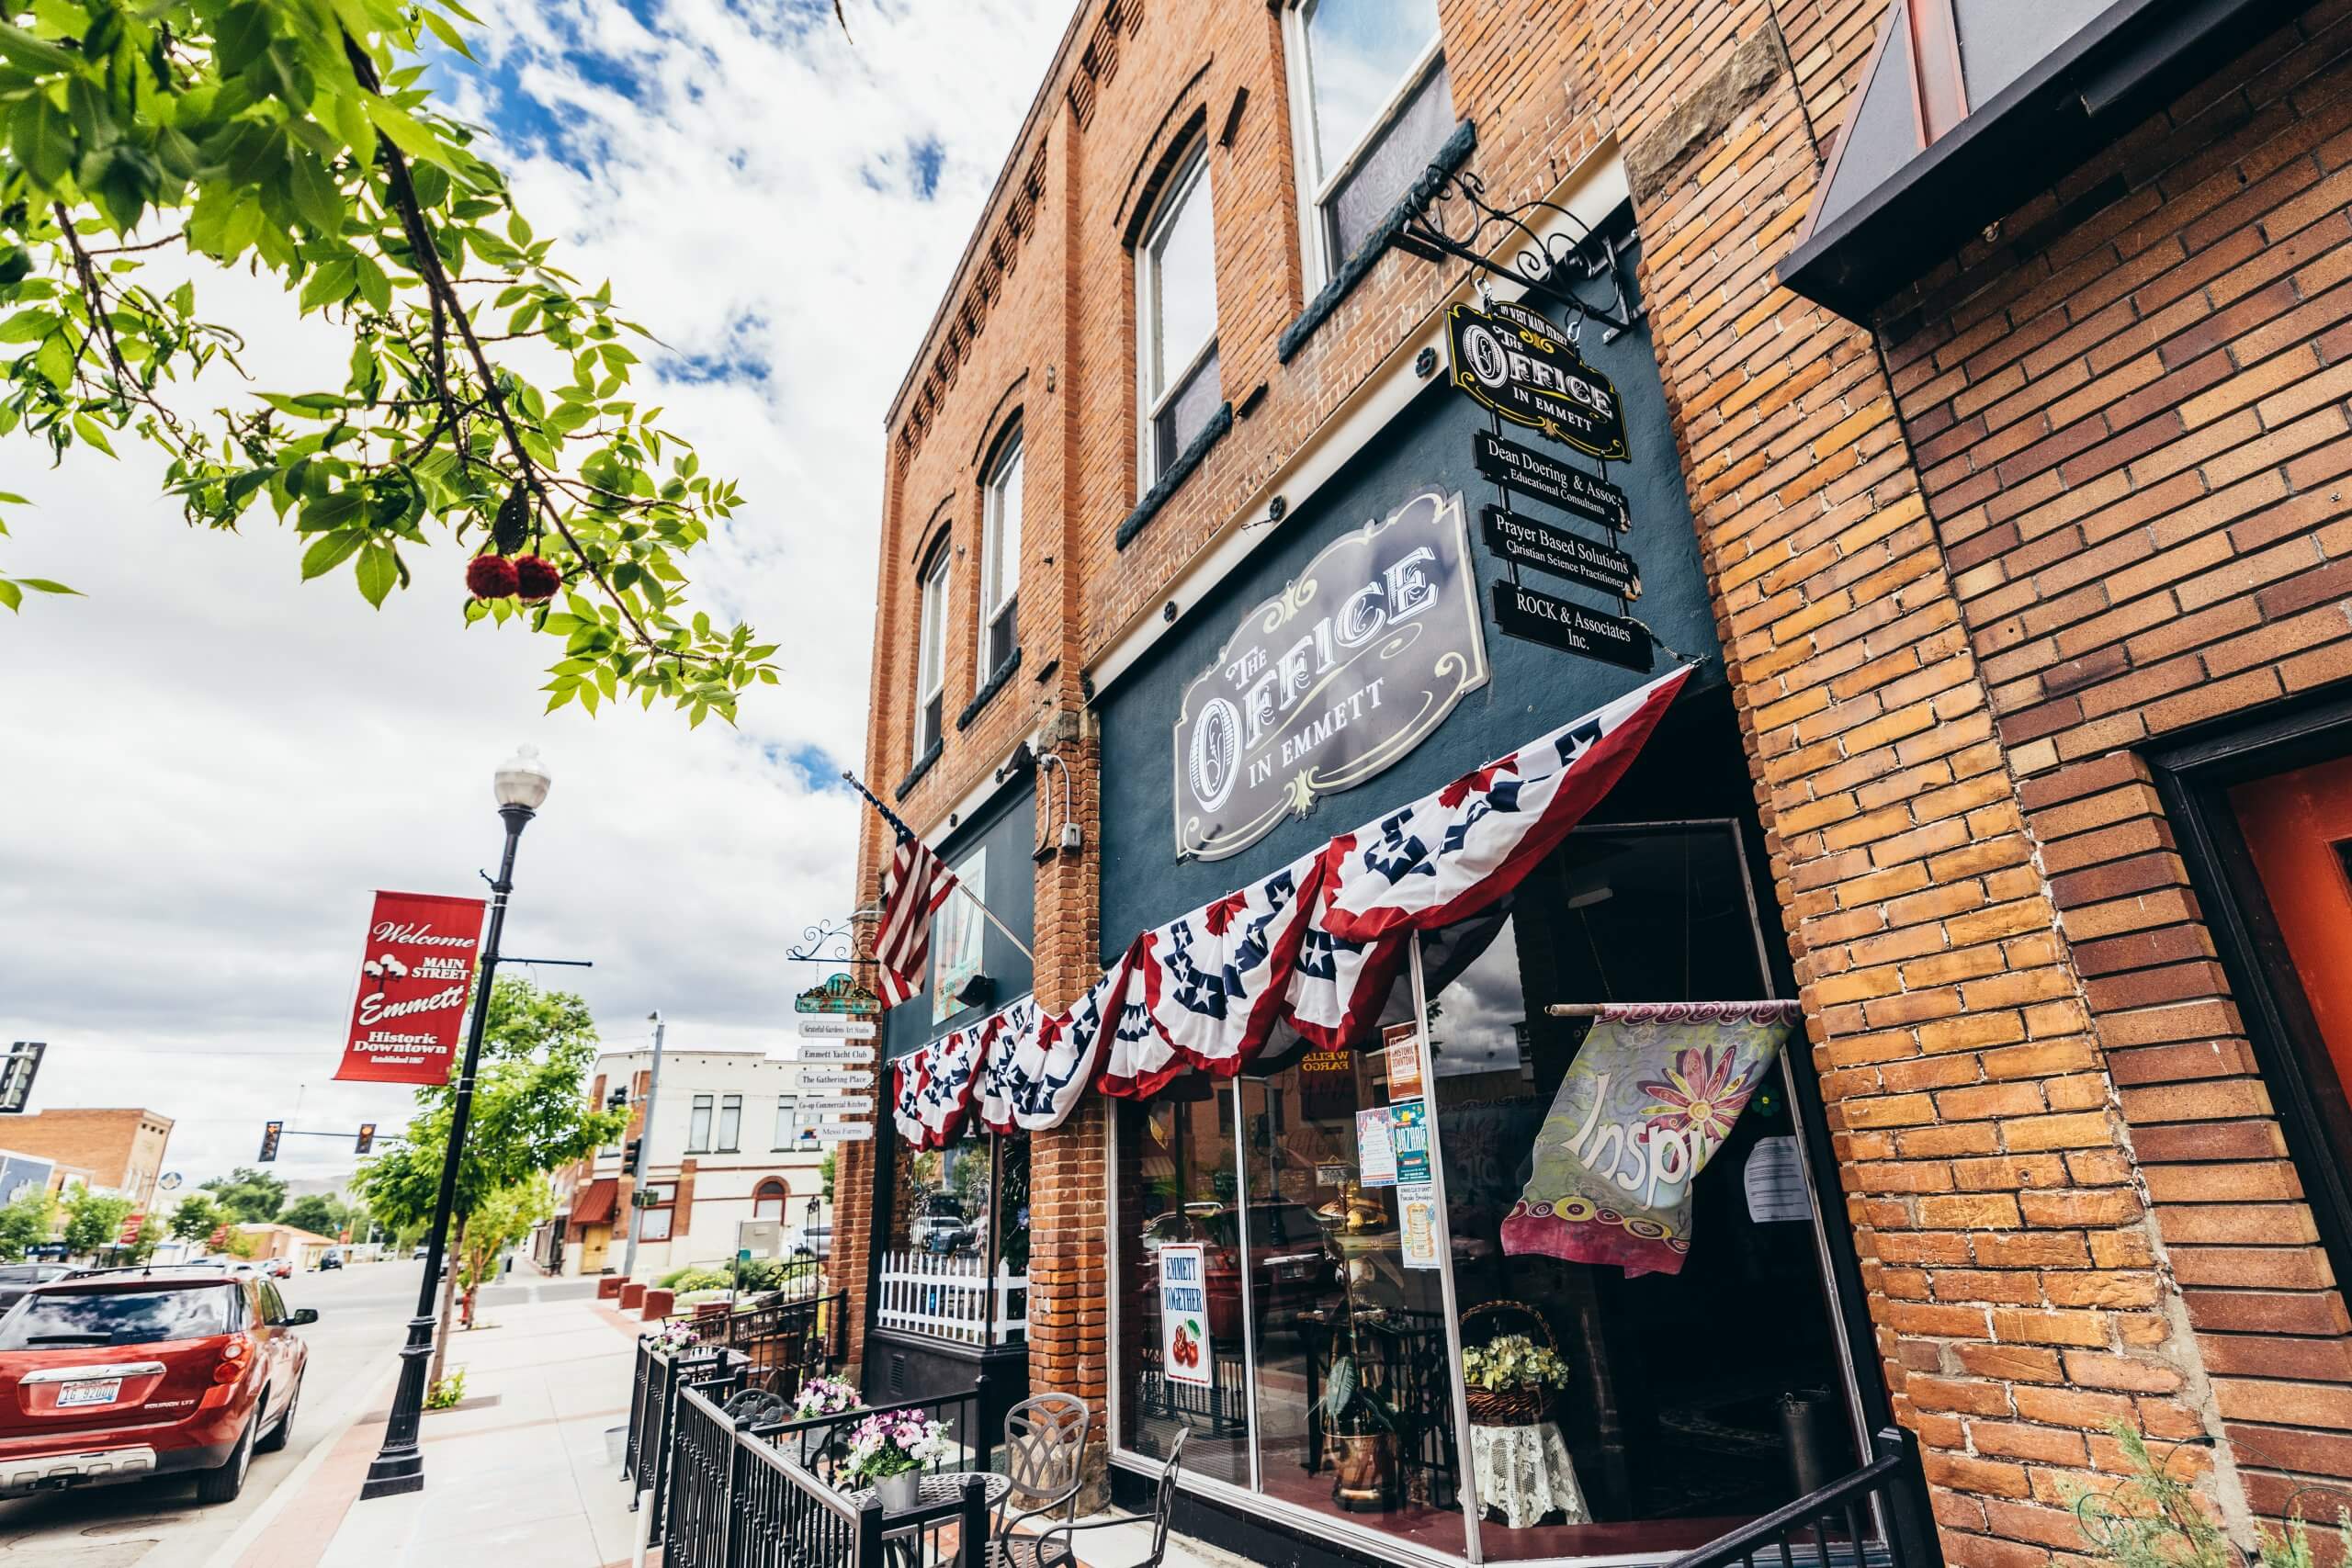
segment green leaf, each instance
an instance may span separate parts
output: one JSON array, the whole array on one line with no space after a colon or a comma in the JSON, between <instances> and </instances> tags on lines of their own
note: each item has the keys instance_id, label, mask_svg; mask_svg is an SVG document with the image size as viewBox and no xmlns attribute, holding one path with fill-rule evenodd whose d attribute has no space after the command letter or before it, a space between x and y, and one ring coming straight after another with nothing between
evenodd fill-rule
<instances>
[{"instance_id":1,"label":"green leaf","mask_svg":"<svg viewBox=\"0 0 2352 1568\"><path fill-rule=\"evenodd\" d=\"M371 257L364 254L355 254L351 259L358 292L368 304L379 312L389 311L391 304L391 285L381 266Z\"/></svg>"},{"instance_id":2,"label":"green leaf","mask_svg":"<svg viewBox=\"0 0 2352 1568\"><path fill-rule=\"evenodd\" d=\"M228 8L215 28L215 52L219 68L224 76L241 73L272 44L268 9L253 0Z\"/></svg>"},{"instance_id":3,"label":"green leaf","mask_svg":"<svg viewBox=\"0 0 2352 1568\"><path fill-rule=\"evenodd\" d=\"M45 94L38 91L19 102L10 116L9 139L15 158L35 183L45 189L52 189L67 178L75 162L75 145L70 119Z\"/></svg>"},{"instance_id":4,"label":"green leaf","mask_svg":"<svg viewBox=\"0 0 2352 1568\"><path fill-rule=\"evenodd\" d=\"M9 579L0 578L0 605L4 605L13 613L19 611L22 596L20 592Z\"/></svg>"},{"instance_id":5,"label":"green leaf","mask_svg":"<svg viewBox=\"0 0 2352 1568\"><path fill-rule=\"evenodd\" d=\"M361 552L356 568L356 577L360 591L372 605L379 608L398 579L399 570L394 552L390 547L371 540Z\"/></svg>"},{"instance_id":6,"label":"green leaf","mask_svg":"<svg viewBox=\"0 0 2352 1568\"><path fill-rule=\"evenodd\" d=\"M460 34L447 21L427 6L421 11L422 17L427 27L445 45L469 61L475 59Z\"/></svg>"},{"instance_id":7,"label":"green leaf","mask_svg":"<svg viewBox=\"0 0 2352 1568\"><path fill-rule=\"evenodd\" d=\"M83 596L80 592L56 581L41 578L20 578L13 580L22 586L45 593L59 595Z\"/></svg>"},{"instance_id":8,"label":"green leaf","mask_svg":"<svg viewBox=\"0 0 2352 1568\"><path fill-rule=\"evenodd\" d=\"M356 273L353 257L341 256L317 266L305 282L299 299L299 309L306 313L323 305L340 303L350 296L354 289Z\"/></svg>"},{"instance_id":9,"label":"green leaf","mask_svg":"<svg viewBox=\"0 0 2352 1568\"><path fill-rule=\"evenodd\" d=\"M75 55L13 25L0 23L0 57L36 72L69 71L77 69L81 62Z\"/></svg>"},{"instance_id":10,"label":"green leaf","mask_svg":"<svg viewBox=\"0 0 2352 1568\"><path fill-rule=\"evenodd\" d=\"M46 337L63 319L57 311L36 308L20 310L0 321L0 344L17 344L35 342Z\"/></svg>"},{"instance_id":11,"label":"green leaf","mask_svg":"<svg viewBox=\"0 0 2352 1568\"><path fill-rule=\"evenodd\" d=\"M370 96L366 102L367 112L382 134L411 157L421 159L455 174L461 172L440 138L397 107L381 98Z\"/></svg>"},{"instance_id":12,"label":"green leaf","mask_svg":"<svg viewBox=\"0 0 2352 1568\"><path fill-rule=\"evenodd\" d=\"M297 213L316 231L325 236L340 232L345 210L342 192L322 160L309 152L297 150L290 156L291 172L290 189Z\"/></svg>"},{"instance_id":13,"label":"green leaf","mask_svg":"<svg viewBox=\"0 0 2352 1568\"><path fill-rule=\"evenodd\" d=\"M345 529L324 535L315 541L304 554L301 564L301 577L306 581L323 575L339 566L367 542L367 536L358 529Z\"/></svg>"},{"instance_id":14,"label":"green leaf","mask_svg":"<svg viewBox=\"0 0 2352 1568\"><path fill-rule=\"evenodd\" d=\"M86 413L75 413L73 421L74 431L81 440L110 457L116 456L107 439L101 426Z\"/></svg>"}]
</instances>

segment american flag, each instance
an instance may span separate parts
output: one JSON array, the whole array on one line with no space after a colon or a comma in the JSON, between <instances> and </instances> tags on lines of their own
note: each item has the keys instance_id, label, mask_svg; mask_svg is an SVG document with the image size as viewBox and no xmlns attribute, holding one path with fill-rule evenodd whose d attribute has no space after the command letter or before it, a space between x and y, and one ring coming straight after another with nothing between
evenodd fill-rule
<instances>
[{"instance_id":1,"label":"american flag","mask_svg":"<svg viewBox=\"0 0 2352 1568\"><path fill-rule=\"evenodd\" d=\"M955 876L922 840L901 829L882 885L880 922L873 953L878 965L877 991L886 1008L896 1006L921 991L928 956L931 919L958 884Z\"/></svg>"}]
</instances>

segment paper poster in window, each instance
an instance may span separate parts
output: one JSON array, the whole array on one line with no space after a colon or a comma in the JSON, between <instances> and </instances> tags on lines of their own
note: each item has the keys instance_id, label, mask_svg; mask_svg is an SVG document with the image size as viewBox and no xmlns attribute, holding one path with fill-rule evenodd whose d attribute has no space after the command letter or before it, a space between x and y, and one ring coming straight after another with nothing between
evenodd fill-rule
<instances>
[{"instance_id":1,"label":"paper poster in window","mask_svg":"<svg viewBox=\"0 0 2352 1568\"><path fill-rule=\"evenodd\" d=\"M978 901L986 901L986 852L984 847L954 869L954 874L969 897L954 892L934 916L933 934L934 970L932 989L934 1024L967 1008L956 996L972 977L981 973L983 920Z\"/></svg>"},{"instance_id":2,"label":"paper poster in window","mask_svg":"<svg viewBox=\"0 0 2352 1568\"><path fill-rule=\"evenodd\" d=\"M1367 1188L1396 1185L1397 1171L1389 1108L1378 1107L1357 1111L1358 1163L1358 1184Z\"/></svg>"},{"instance_id":3,"label":"paper poster in window","mask_svg":"<svg viewBox=\"0 0 2352 1568\"><path fill-rule=\"evenodd\" d=\"M1435 1269L1441 1265L1436 1232L1434 1186L1425 1181L1399 1186L1398 1194L1402 1264L1407 1269Z\"/></svg>"},{"instance_id":4,"label":"paper poster in window","mask_svg":"<svg viewBox=\"0 0 2352 1568\"><path fill-rule=\"evenodd\" d=\"M1162 1341L1162 1373L1168 1382L1212 1387L1213 1348L1208 1335L1204 1243L1164 1243L1158 1251Z\"/></svg>"},{"instance_id":5,"label":"paper poster in window","mask_svg":"<svg viewBox=\"0 0 2352 1568\"><path fill-rule=\"evenodd\" d=\"M1423 1093L1419 1054L1419 1025L1408 1021L1385 1027L1382 1032L1387 1083L1387 1098L1392 1103L1420 1098Z\"/></svg>"},{"instance_id":6,"label":"paper poster in window","mask_svg":"<svg viewBox=\"0 0 2352 1568\"><path fill-rule=\"evenodd\" d=\"M1425 1185L1430 1183L1429 1137L1424 1100L1417 1100L1390 1106L1388 1113L1396 1181L1402 1186Z\"/></svg>"}]
</instances>

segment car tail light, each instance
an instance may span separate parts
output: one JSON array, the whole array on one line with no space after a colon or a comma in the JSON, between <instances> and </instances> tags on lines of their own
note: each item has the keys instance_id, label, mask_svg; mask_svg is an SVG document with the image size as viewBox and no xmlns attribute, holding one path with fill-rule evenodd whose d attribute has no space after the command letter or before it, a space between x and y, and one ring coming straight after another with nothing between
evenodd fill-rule
<instances>
[{"instance_id":1,"label":"car tail light","mask_svg":"<svg viewBox=\"0 0 2352 1568\"><path fill-rule=\"evenodd\" d=\"M249 1335L238 1334L231 1337L221 1348L220 1357L210 1374L214 1387L208 1389L199 1402L199 1408L214 1408L227 1404L233 1393L236 1384L254 1359L254 1347Z\"/></svg>"}]
</instances>

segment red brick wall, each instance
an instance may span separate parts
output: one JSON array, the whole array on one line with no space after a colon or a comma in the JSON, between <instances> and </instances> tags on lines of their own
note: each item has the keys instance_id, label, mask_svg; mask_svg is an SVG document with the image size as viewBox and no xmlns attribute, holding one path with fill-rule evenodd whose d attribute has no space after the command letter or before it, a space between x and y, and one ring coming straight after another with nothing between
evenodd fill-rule
<instances>
[{"instance_id":1,"label":"red brick wall","mask_svg":"<svg viewBox=\"0 0 2352 1568\"><path fill-rule=\"evenodd\" d=\"M2024 808L2085 991L2163 1244L2156 1266L2177 1284L2254 1507L2274 1513L2303 1479L2352 1477L2351 1327L2163 810L2132 745L2352 673L2352 507L2345 503L2352 288L2352 80L2346 6L2332 4L2258 45L2245 65L2192 92L1894 306L1889 324L1894 382Z\"/></svg>"}]
</instances>

